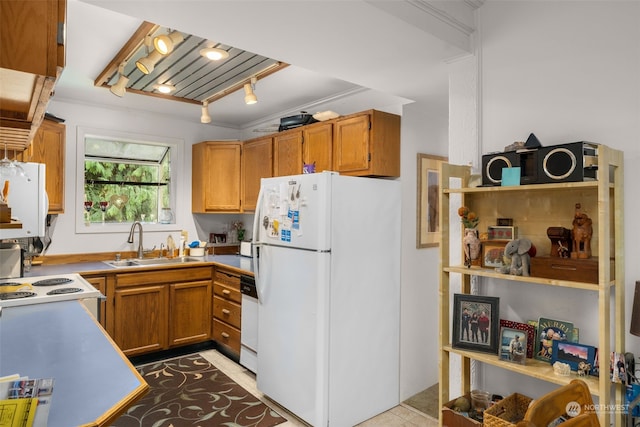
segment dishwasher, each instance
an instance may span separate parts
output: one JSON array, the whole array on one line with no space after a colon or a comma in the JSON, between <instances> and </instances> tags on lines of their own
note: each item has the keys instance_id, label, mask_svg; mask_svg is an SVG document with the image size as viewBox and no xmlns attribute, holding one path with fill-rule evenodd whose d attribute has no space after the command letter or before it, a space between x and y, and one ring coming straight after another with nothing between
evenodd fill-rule
<instances>
[{"instance_id":1,"label":"dishwasher","mask_svg":"<svg viewBox=\"0 0 640 427\"><path fill-rule=\"evenodd\" d=\"M241 275L240 279L241 291L241 337L240 364L257 375L258 325L258 299L256 286L254 277L246 275Z\"/></svg>"}]
</instances>

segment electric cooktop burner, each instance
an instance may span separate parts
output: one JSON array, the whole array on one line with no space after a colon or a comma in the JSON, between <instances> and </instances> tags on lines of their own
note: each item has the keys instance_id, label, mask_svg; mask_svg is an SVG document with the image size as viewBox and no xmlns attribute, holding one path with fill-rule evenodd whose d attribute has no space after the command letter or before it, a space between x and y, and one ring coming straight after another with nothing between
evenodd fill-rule
<instances>
[{"instance_id":1,"label":"electric cooktop burner","mask_svg":"<svg viewBox=\"0 0 640 427\"><path fill-rule=\"evenodd\" d=\"M5 286L12 286L21 285L21 283L17 282L3 282L5 283L0 283L0 287Z\"/></svg>"},{"instance_id":2,"label":"electric cooktop burner","mask_svg":"<svg viewBox=\"0 0 640 427\"><path fill-rule=\"evenodd\" d=\"M47 295L56 295L73 293L82 292L83 290L79 288L75 288L72 287L68 288L61 288L52 290L48 292L47 291Z\"/></svg>"},{"instance_id":3,"label":"electric cooktop burner","mask_svg":"<svg viewBox=\"0 0 640 427\"><path fill-rule=\"evenodd\" d=\"M20 291L16 292L12 292L0 293L0 300L8 300L26 298L36 296L36 293L32 292L29 292Z\"/></svg>"},{"instance_id":4,"label":"electric cooktop burner","mask_svg":"<svg viewBox=\"0 0 640 427\"><path fill-rule=\"evenodd\" d=\"M52 278L40 280L32 283L33 286L48 286L59 285L69 283L74 281L72 279L60 277L61 278Z\"/></svg>"}]
</instances>

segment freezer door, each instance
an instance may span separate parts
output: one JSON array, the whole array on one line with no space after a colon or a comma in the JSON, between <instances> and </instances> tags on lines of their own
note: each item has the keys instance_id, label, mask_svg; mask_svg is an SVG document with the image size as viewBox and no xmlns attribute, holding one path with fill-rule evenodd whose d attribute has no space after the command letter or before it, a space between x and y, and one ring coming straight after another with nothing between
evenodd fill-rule
<instances>
[{"instance_id":1,"label":"freezer door","mask_svg":"<svg viewBox=\"0 0 640 427\"><path fill-rule=\"evenodd\" d=\"M330 234L331 220L329 215L330 209L331 178L336 172L324 172L316 174L306 174L262 179L254 230L255 241L259 244L266 244L315 250L330 250Z\"/></svg>"},{"instance_id":2,"label":"freezer door","mask_svg":"<svg viewBox=\"0 0 640 427\"><path fill-rule=\"evenodd\" d=\"M327 413L328 330L328 288L326 284L330 254L303 250L270 246L264 246L260 252L261 274L257 284L259 292L258 315L259 322L258 335L258 357L257 386L260 391L311 425L326 425Z\"/></svg>"}]
</instances>

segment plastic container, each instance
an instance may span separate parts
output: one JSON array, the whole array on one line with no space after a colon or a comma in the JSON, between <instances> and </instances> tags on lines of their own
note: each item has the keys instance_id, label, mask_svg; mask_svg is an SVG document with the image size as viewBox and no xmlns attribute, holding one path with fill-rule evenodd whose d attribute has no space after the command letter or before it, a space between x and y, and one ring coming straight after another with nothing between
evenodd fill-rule
<instances>
[{"instance_id":1,"label":"plastic container","mask_svg":"<svg viewBox=\"0 0 640 427\"><path fill-rule=\"evenodd\" d=\"M190 248L190 253L189 251L190 256L204 256L206 247L196 247L194 248Z\"/></svg>"}]
</instances>

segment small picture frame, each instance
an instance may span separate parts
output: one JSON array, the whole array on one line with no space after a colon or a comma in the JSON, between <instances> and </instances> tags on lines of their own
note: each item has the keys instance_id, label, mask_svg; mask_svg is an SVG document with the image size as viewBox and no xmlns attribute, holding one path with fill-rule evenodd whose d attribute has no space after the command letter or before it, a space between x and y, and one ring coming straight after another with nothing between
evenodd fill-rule
<instances>
[{"instance_id":1,"label":"small picture frame","mask_svg":"<svg viewBox=\"0 0 640 427\"><path fill-rule=\"evenodd\" d=\"M455 348L467 349L487 353L497 354L499 342L499 298L495 297L464 294L454 294L453 326L452 337L452 346Z\"/></svg>"},{"instance_id":2,"label":"small picture frame","mask_svg":"<svg viewBox=\"0 0 640 427\"><path fill-rule=\"evenodd\" d=\"M527 333L517 329L506 327L501 327L500 338L500 349L499 356L501 360L524 365L526 363L527 345L528 344Z\"/></svg>"},{"instance_id":3,"label":"small picture frame","mask_svg":"<svg viewBox=\"0 0 640 427\"><path fill-rule=\"evenodd\" d=\"M482 268L498 268L502 267L506 265L504 259L504 253L505 247L509 240L487 240L482 242Z\"/></svg>"},{"instance_id":4,"label":"small picture frame","mask_svg":"<svg viewBox=\"0 0 640 427\"><path fill-rule=\"evenodd\" d=\"M488 240L504 240L508 241L513 240L517 238L517 227L513 226L488 226Z\"/></svg>"},{"instance_id":5,"label":"small picture frame","mask_svg":"<svg viewBox=\"0 0 640 427\"><path fill-rule=\"evenodd\" d=\"M591 368L589 370L586 374L590 374L591 369L595 366L595 362L596 348L592 346L566 341L553 340L551 363L559 362L569 364L572 371L579 371L581 362L589 364Z\"/></svg>"},{"instance_id":6,"label":"small picture frame","mask_svg":"<svg viewBox=\"0 0 640 427\"><path fill-rule=\"evenodd\" d=\"M513 329L519 330L525 334L527 339L526 344L526 358L533 358L535 341L535 335L536 329L534 325L527 323L518 322L504 319L500 319L500 328L505 327Z\"/></svg>"}]
</instances>

